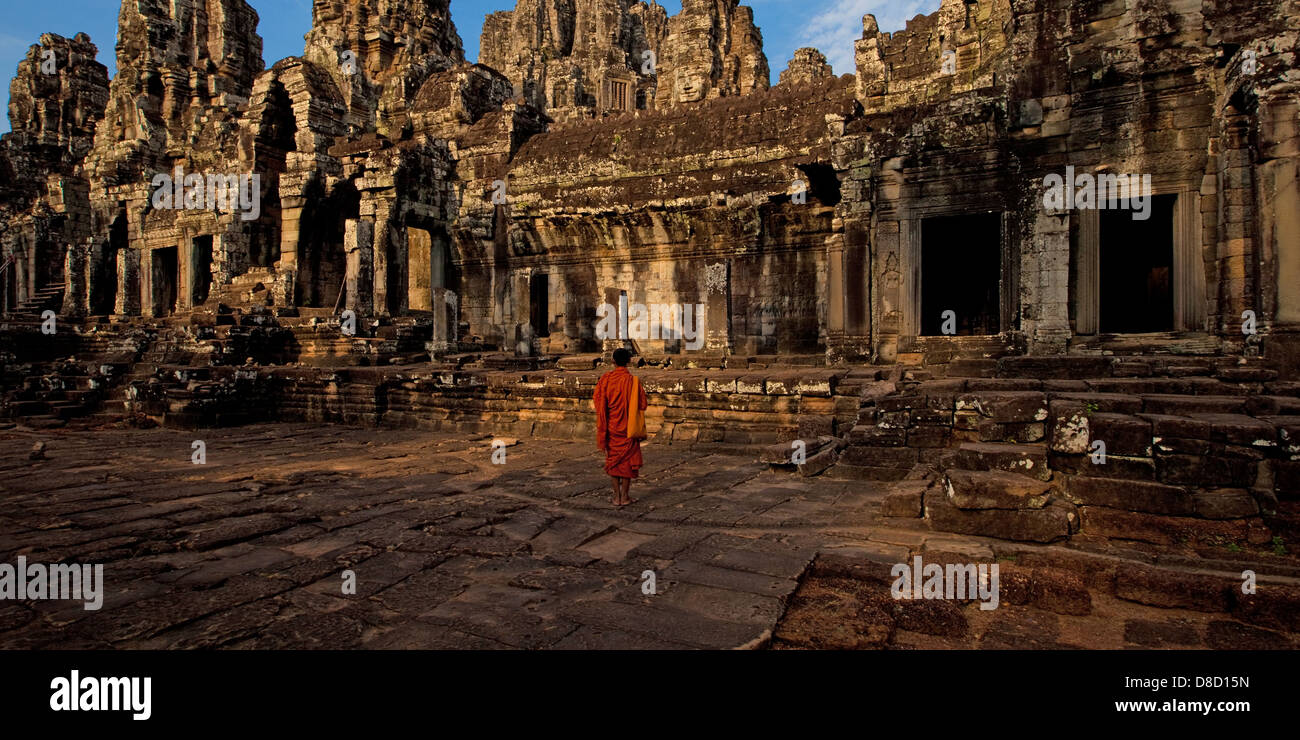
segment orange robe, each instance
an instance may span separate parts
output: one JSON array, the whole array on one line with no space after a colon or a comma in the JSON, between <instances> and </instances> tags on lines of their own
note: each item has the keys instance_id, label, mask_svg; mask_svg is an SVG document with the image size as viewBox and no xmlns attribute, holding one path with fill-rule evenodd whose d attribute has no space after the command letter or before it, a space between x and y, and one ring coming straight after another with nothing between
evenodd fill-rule
<instances>
[{"instance_id":1,"label":"orange robe","mask_svg":"<svg viewBox=\"0 0 1300 740\"><path fill-rule=\"evenodd\" d=\"M593 401L597 418L597 445L606 455L605 471L612 476L623 478L636 478L643 463L639 440L629 439L627 435L628 412L631 393L637 387L639 409L646 409L648 405L643 387L636 383L633 375L623 366L604 374L598 381Z\"/></svg>"}]
</instances>

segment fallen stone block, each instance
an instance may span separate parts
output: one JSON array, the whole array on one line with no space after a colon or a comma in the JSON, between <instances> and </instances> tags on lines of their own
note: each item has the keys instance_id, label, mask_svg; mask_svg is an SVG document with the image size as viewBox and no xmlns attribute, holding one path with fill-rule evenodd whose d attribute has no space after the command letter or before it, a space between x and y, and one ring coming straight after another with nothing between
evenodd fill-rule
<instances>
[{"instance_id":1,"label":"fallen stone block","mask_svg":"<svg viewBox=\"0 0 1300 740\"><path fill-rule=\"evenodd\" d=\"M1246 622L1270 628L1295 632L1300 631L1300 587L1270 583L1257 585L1256 594L1241 594L1237 588L1232 591L1234 603L1232 611L1233 616Z\"/></svg>"},{"instance_id":2,"label":"fallen stone block","mask_svg":"<svg viewBox=\"0 0 1300 740\"><path fill-rule=\"evenodd\" d=\"M827 444L815 454L807 457L806 462L797 466L800 475L804 477L812 477L820 474L832 466L838 461L840 453L835 444Z\"/></svg>"}]
</instances>

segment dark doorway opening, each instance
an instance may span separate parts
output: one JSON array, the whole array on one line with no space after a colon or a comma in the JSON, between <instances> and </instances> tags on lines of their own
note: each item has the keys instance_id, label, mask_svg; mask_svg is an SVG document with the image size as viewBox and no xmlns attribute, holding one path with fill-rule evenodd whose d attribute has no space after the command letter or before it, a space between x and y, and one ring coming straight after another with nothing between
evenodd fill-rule
<instances>
[{"instance_id":1,"label":"dark doorway opening","mask_svg":"<svg viewBox=\"0 0 1300 740\"><path fill-rule=\"evenodd\" d=\"M335 188L328 198L317 196L308 200L309 205L304 209L300 229L301 238L296 298L297 305L307 307L333 308L339 300L346 271L346 256L344 242L346 221L359 218L360 194L350 183L342 183ZM318 195L319 185L312 188ZM384 247L375 244L377 250Z\"/></svg>"},{"instance_id":2,"label":"dark doorway opening","mask_svg":"<svg viewBox=\"0 0 1300 740\"><path fill-rule=\"evenodd\" d=\"M272 185L271 190L262 196L261 217L251 222L248 227L250 236L249 245L249 265L254 268L272 268L280 258L281 224L282 218L279 198Z\"/></svg>"},{"instance_id":3,"label":"dark doorway opening","mask_svg":"<svg viewBox=\"0 0 1300 740\"><path fill-rule=\"evenodd\" d=\"M921 268L921 326L923 336L944 336L945 311L955 312L955 335L992 335L1000 332L1001 238L1001 214L996 212L923 219L922 226Z\"/></svg>"},{"instance_id":4,"label":"dark doorway opening","mask_svg":"<svg viewBox=\"0 0 1300 740\"><path fill-rule=\"evenodd\" d=\"M546 337L550 334L548 317L549 295L549 275L542 273L535 273L530 278L530 319L535 337Z\"/></svg>"},{"instance_id":5,"label":"dark doorway opening","mask_svg":"<svg viewBox=\"0 0 1300 740\"><path fill-rule=\"evenodd\" d=\"M1136 333L1170 331L1174 328L1173 299L1173 221L1177 195L1171 194L1152 197L1150 218L1134 221L1132 210L1101 210L1099 216L1099 293L1100 297L1099 330L1103 333Z\"/></svg>"},{"instance_id":6,"label":"dark doorway opening","mask_svg":"<svg viewBox=\"0 0 1300 740\"><path fill-rule=\"evenodd\" d=\"M196 237L192 242L192 258L191 265L193 277L191 296L192 305L197 306L203 304L207 299L210 291L212 280L212 253L213 237L209 235Z\"/></svg>"},{"instance_id":7,"label":"dark doorway opening","mask_svg":"<svg viewBox=\"0 0 1300 740\"><path fill-rule=\"evenodd\" d=\"M110 315L116 312L116 304L118 284L118 258L127 245L127 220L125 215L118 215L111 224L108 242L103 244L96 263L92 266L90 308L92 315Z\"/></svg>"},{"instance_id":8,"label":"dark doorway opening","mask_svg":"<svg viewBox=\"0 0 1300 740\"><path fill-rule=\"evenodd\" d=\"M178 291L178 250L174 246L152 250L152 288L153 312L155 316L171 316L176 310Z\"/></svg>"}]
</instances>

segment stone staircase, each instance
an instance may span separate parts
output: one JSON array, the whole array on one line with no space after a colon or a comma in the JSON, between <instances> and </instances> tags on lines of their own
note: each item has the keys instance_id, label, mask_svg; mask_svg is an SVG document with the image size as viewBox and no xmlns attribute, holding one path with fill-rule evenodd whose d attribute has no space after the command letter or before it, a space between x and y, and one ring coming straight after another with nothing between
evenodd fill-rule
<instances>
[{"instance_id":1,"label":"stone staircase","mask_svg":"<svg viewBox=\"0 0 1300 740\"><path fill-rule=\"evenodd\" d=\"M113 397L140 356L141 348L149 333L141 329L64 323L53 335L41 334L38 326L18 326L10 324L7 331L0 333L0 388L0 413L4 418L21 419L29 426L40 427L60 426L74 418L121 415Z\"/></svg>"},{"instance_id":2,"label":"stone staircase","mask_svg":"<svg viewBox=\"0 0 1300 740\"><path fill-rule=\"evenodd\" d=\"M1166 545L1177 544L1233 548L1277 546L1300 539L1300 383L1276 380L1276 373L1257 364L1226 356L1003 357L993 378L930 377L926 371L906 371L867 396L831 476L895 481L881 508L885 516L922 518L931 529L1030 542L1050 542L1085 535Z\"/></svg>"},{"instance_id":3,"label":"stone staircase","mask_svg":"<svg viewBox=\"0 0 1300 740\"><path fill-rule=\"evenodd\" d=\"M39 289L35 293L19 304L13 310L12 314L39 316L44 310L58 310L61 305L66 287L64 283L48 284Z\"/></svg>"}]
</instances>

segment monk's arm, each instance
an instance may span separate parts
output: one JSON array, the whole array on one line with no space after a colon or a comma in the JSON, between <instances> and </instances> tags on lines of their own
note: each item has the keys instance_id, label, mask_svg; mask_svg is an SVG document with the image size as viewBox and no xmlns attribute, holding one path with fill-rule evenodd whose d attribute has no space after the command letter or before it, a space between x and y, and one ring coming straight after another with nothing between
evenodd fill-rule
<instances>
[{"instance_id":1,"label":"monk's arm","mask_svg":"<svg viewBox=\"0 0 1300 740\"><path fill-rule=\"evenodd\" d=\"M606 450L606 444L608 420L607 416L608 410L605 395L605 384L602 379L597 384L594 395L593 404L595 408L597 425L597 447L602 451Z\"/></svg>"},{"instance_id":2,"label":"monk's arm","mask_svg":"<svg viewBox=\"0 0 1300 740\"><path fill-rule=\"evenodd\" d=\"M646 393L645 393L643 384L638 382L637 384L638 396L639 397L638 404L640 409L644 410L648 408L648 403Z\"/></svg>"}]
</instances>

